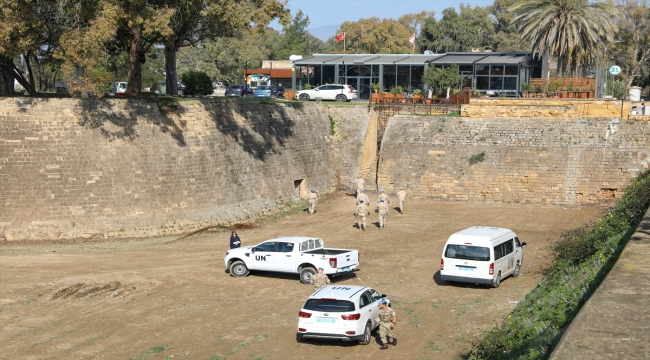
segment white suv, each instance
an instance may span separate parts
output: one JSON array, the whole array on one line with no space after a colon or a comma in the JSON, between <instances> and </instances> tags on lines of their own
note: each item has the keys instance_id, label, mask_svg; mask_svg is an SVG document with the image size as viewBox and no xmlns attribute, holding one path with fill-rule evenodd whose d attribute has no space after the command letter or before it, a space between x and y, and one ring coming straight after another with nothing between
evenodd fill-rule
<instances>
[{"instance_id":1,"label":"white suv","mask_svg":"<svg viewBox=\"0 0 650 360\"><path fill-rule=\"evenodd\" d=\"M296 99L306 101L313 100L317 97L319 97L323 100L333 100L341 102L349 101L357 98L357 91L352 85L331 84L324 85L308 90L301 90L297 92L295 97Z\"/></svg>"},{"instance_id":2,"label":"white suv","mask_svg":"<svg viewBox=\"0 0 650 360\"><path fill-rule=\"evenodd\" d=\"M379 309L379 300L386 299L390 305L390 301L386 294L381 294L374 289L368 287L339 285L331 285L322 288L313 293L308 299L299 312L297 339L298 343L307 338L330 339L338 339L346 341L358 340L360 344L368 345L371 340L371 332L379 326L380 321L378 313Z\"/></svg>"}]
</instances>

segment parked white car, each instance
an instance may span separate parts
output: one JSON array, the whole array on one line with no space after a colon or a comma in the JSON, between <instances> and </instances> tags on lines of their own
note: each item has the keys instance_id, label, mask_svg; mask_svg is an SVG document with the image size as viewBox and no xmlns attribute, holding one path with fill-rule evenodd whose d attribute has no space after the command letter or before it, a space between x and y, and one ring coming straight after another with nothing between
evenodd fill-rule
<instances>
[{"instance_id":1,"label":"parked white car","mask_svg":"<svg viewBox=\"0 0 650 360\"><path fill-rule=\"evenodd\" d=\"M442 280L491 285L498 288L502 280L511 275L515 277L519 275L521 266L523 262L523 249L526 245L525 241L521 242L515 233L508 229L494 227L474 226L451 235L444 247L440 263L440 276Z\"/></svg>"},{"instance_id":2,"label":"parked white car","mask_svg":"<svg viewBox=\"0 0 650 360\"><path fill-rule=\"evenodd\" d=\"M387 295L381 294L375 289L361 286L329 285L318 290L309 297L299 312L298 325L296 340L300 342L307 338L326 339L338 339L346 341L357 341L361 344L368 345L371 340L371 332L379 326L380 320L378 313L380 299L386 299L390 307L390 300Z\"/></svg>"},{"instance_id":3,"label":"parked white car","mask_svg":"<svg viewBox=\"0 0 650 360\"><path fill-rule=\"evenodd\" d=\"M324 248L324 241L320 238L297 236L290 236L271 239L254 246L243 247L229 250L226 254L224 261L231 274L236 277L243 277L248 275L250 270L260 270L300 274L300 280L305 284L309 284L312 276L316 273L318 268L323 268L325 274L334 276L353 271L359 266L359 254L357 250Z\"/></svg>"},{"instance_id":4,"label":"parked white car","mask_svg":"<svg viewBox=\"0 0 650 360\"><path fill-rule=\"evenodd\" d=\"M308 90L301 90L297 92L295 98L304 101L315 100L318 96L323 100L333 100L343 102L349 101L357 98L357 91L352 85L332 84L324 85Z\"/></svg>"}]
</instances>

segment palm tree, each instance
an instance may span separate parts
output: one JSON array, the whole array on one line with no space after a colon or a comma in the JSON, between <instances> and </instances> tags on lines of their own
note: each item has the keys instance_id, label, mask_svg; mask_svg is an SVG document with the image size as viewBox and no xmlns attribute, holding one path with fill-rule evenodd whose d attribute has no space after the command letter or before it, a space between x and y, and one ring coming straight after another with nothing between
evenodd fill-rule
<instances>
[{"instance_id":1,"label":"palm tree","mask_svg":"<svg viewBox=\"0 0 650 360\"><path fill-rule=\"evenodd\" d=\"M530 44L533 52L539 51L540 55L549 55L558 59L558 73L574 76L581 67L590 62L612 41L617 28L616 22L618 14L615 8L609 3L599 2L590 3L586 0L534 0L517 3L508 9L514 16L511 24L519 30L522 42Z\"/></svg>"}]
</instances>

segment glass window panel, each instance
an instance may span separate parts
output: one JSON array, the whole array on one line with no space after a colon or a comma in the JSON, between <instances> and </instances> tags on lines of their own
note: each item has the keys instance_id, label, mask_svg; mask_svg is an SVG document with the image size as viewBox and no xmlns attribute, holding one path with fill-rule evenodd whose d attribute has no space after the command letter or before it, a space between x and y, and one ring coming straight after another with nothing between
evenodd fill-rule
<instances>
[{"instance_id":1,"label":"glass window panel","mask_svg":"<svg viewBox=\"0 0 650 360\"><path fill-rule=\"evenodd\" d=\"M472 65L460 65L459 68L459 72L472 72Z\"/></svg>"},{"instance_id":2,"label":"glass window panel","mask_svg":"<svg viewBox=\"0 0 650 360\"><path fill-rule=\"evenodd\" d=\"M347 76L359 76L359 66L357 65L349 65L347 68Z\"/></svg>"},{"instance_id":3,"label":"glass window panel","mask_svg":"<svg viewBox=\"0 0 650 360\"><path fill-rule=\"evenodd\" d=\"M505 75L517 75L518 73L518 66L505 66Z\"/></svg>"},{"instance_id":4,"label":"glass window panel","mask_svg":"<svg viewBox=\"0 0 650 360\"><path fill-rule=\"evenodd\" d=\"M475 68L475 74L478 75L489 75L489 66L483 65L476 65Z\"/></svg>"},{"instance_id":5,"label":"glass window panel","mask_svg":"<svg viewBox=\"0 0 650 360\"><path fill-rule=\"evenodd\" d=\"M330 84L335 83L335 66L333 65L323 65L322 68L322 83L326 84Z\"/></svg>"},{"instance_id":6,"label":"glass window panel","mask_svg":"<svg viewBox=\"0 0 650 360\"><path fill-rule=\"evenodd\" d=\"M502 90L503 77L490 77L490 90Z\"/></svg>"},{"instance_id":7,"label":"glass window panel","mask_svg":"<svg viewBox=\"0 0 650 360\"><path fill-rule=\"evenodd\" d=\"M371 76L371 67L367 65L360 65L359 71L359 75L362 76Z\"/></svg>"},{"instance_id":8,"label":"glass window panel","mask_svg":"<svg viewBox=\"0 0 650 360\"><path fill-rule=\"evenodd\" d=\"M407 66L397 66L397 85L401 86L406 90L410 84L410 66L406 65Z\"/></svg>"},{"instance_id":9,"label":"glass window panel","mask_svg":"<svg viewBox=\"0 0 650 360\"><path fill-rule=\"evenodd\" d=\"M396 82L396 66L394 65L385 65L383 68L383 84L386 91L388 91L393 87L395 86Z\"/></svg>"},{"instance_id":10,"label":"glass window panel","mask_svg":"<svg viewBox=\"0 0 650 360\"><path fill-rule=\"evenodd\" d=\"M422 84L421 82L424 70L424 66L412 66L411 69L411 84L413 88L414 89L418 88L422 88Z\"/></svg>"},{"instance_id":11,"label":"glass window panel","mask_svg":"<svg viewBox=\"0 0 650 360\"><path fill-rule=\"evenodd\" d=\"M491 68L491 75L503 75L504 67L505 66L499 65L492 65Z\"/></svg>"},{"instance_id":12,"label":"glass window panel","mask_svg":"<svg viewBox=\"0 0 650 360\"><path fill-rule=\"evenodd\" d=\"M503 88L505 90L511 90L516 91L517 89L517 77L504 77L504 81Z\"/></svg>"},{"instance_id":13,"label":"glass window panel","mask_svg":"<svg viewBox=\"0 0 650 360\"><path fill-rule=\"evenodd\" d=\"M483 76L477 76L476 79L476 88L479 90L488 90L489 88L489 77Z\"/></svg>"},{"instance_id":14,"label":"glass window panel","mask_svg":"<svg viewBox=\"0 0 650 360\"><path fill-rule=\"evenodd\" d=\"M322 83L321 79L322 75L322 66L320 65L314 65L313 68L313 75L310 80L310 83L314 85L321 85Z\"/></svg>"}]
</instances>

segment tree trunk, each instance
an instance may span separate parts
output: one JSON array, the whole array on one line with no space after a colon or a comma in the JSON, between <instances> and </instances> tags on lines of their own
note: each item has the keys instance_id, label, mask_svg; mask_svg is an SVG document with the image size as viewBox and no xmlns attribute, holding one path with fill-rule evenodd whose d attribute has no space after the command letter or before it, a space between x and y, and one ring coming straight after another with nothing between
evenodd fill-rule
<instances>
[{"instance_id":1,"label":"tree trunk","mask_svg":"<svg viewBox=\"0 0 650 360\"><path fill-rule=\"evenodd\" d=\"M17 80L25 89L28 93L33 94L35 92L33 87L16 67L12 59L0 54L0 70L4 70L4 76L0 77L0 82L5 82L5 85L0 86L0 90L4 90L5 87L10 90L8 93L13 93L13 79Z\"/></svg>"},{"instance_id":2,"label":"tree trunk","mask_svg":"<svg viewBox=\"0 0 650 360\"><path fill-rule=\"evenodd\" d=\"M165 60L166 82L166 94L171 95L178 95L177 77L177 73L176 68L177 62L176 58L178 49L176 45L176 38L172 38L165 46Z\"/></svg>"},{"instance_id":3,"label":"tree trunk","mask_svg":"<svg viewBox=\"0 0 650 360\"><path fill-rule=\"evenodd\" d=\"M29 91L30 95L31 94L35 92L35 84L33 74L33 72L30 59L31 55L31 52L27 52L22 56L24 56L26 68L28 76L28 80L31 87L34 91Z\"/></svg>"},{"instance_id":4,"label":"tree trunk","mask_svg":"<svg viewBox=\"0 0 650 360\"><path fill-rule=\"evenodd\" d=\"M14 80L7 71L0 69L0 94L3 95L9 94L13 94L13 86Z\"/></svg>"},{"instance_id":5,"label":"tree trunk","mask_svg":"<svg viewBox=\"0 0 650 360\"><path fill-rule=\"evenodd\" d=\"M144 61L143 57L144 55L142 47L142 31L140 27L134 25L129 32L130 34L129 39L130 43L129 56L129 66L127 80L127 86L126 93L135 96L140 96L142 85L142 65Z\"/></svg>"}]
</instances>

